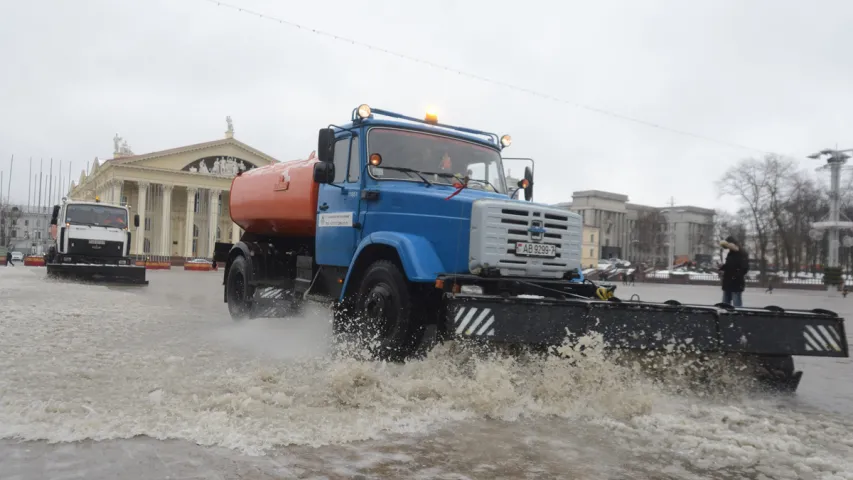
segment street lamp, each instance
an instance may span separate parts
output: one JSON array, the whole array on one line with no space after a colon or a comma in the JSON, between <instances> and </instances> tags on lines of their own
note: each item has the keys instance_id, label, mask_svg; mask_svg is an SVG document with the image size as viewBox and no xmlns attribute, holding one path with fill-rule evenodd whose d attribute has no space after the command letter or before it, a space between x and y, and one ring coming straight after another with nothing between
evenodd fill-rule
<instances>
[{"instance_id":1,"label":"street lamp","mask_svg":"<svg viewBox=\"0 0 853 480\"><path fill-rule=\"evenodd\" d=\"M846 152L853 152L853 149L839 150L825 149L811 155L807 158L818 159L823 156L827 156L827 165L821 168L829 168L831 173L830 204L830 210L827 220L813 223L812 228L816 230L828 230L829 236L828 267L839 267L839 230L853 229L853 222L840 220L840 178L841 168L851 156Z\"/></svg>"}]
</instances>

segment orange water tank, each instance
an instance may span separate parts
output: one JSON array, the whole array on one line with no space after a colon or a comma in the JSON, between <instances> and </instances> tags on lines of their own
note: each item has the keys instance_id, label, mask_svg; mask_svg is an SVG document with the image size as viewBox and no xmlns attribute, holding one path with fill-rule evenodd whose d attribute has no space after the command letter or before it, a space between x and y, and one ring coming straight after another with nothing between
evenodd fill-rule
<instances>
[{"instance_id":1,"label":"orange water tank","mask_svg":"<svg viewBox=\"0 0 853 480\"><path fill-rule=\"evenodd\" d=\"M308 159L284 162L254 169L233 178L230 193L230 213L232 221L248 232L264 235L277 236L315 236L319 184L313 181L313 165L319 160L312 154Z\"/></svg>"}]
</instances>

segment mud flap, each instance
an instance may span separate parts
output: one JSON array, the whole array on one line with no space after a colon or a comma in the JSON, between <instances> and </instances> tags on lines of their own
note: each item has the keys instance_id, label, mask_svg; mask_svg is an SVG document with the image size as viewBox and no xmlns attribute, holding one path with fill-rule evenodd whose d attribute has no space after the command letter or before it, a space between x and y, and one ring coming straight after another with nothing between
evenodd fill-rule
<instances>
[{"instance_id":1,"label":"mud flap","mask_svg":"<svg viewBox=\"0 0 853 480\"><path fill-rule=\"evenodd\" d=\"M66 264L48 263L46 266L48 277L60 279L87 281L99 283L126 285L138 285L142 286L150 284L146 277L146 271L145 267L132 265L130 266L108 265L78 264Z\"/></svg>"},{"instance_id":2,"label":"mud flap","mask_svg":"<svg viewBox=\"0 0 853 480\"><path fill-rule=\"evenodd\" d=\"M251 308L249 314L249 318L283 318L299 314L303 302L301 296L297 296L292 290L274 287L256 287L251 302Z\"/></svg>"},{"instance_id":3,"label":"mud flap","mask_svg":"<svg viewBox=\"0 0 853 480\"><path fill-rule=\"evenodd\" d=\"M445 298L448 308L445 321L448 332L456 336L491 342L538 345L557 345L592 332L600 333L610 347L645 350L668 350L684 348L692 351L727 352L754 355L793 355L839 357L849 357L844 321L831 311L784 310L773 307L762 309L737 309L714 305L683 305L676 302L666 303L554 299L447 294Z\"/></svg>"}]
</instances>

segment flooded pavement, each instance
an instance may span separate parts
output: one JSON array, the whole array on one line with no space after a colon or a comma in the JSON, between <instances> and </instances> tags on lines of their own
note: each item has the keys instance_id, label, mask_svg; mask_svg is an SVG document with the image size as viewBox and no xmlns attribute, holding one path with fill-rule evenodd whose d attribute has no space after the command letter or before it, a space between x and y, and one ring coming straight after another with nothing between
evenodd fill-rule
<instances>
[{"instance_id":1,"label":"flooded pavement","mask_svg":"<svg viewBox=\"0 0 853 480\"><path fill-rule=\"evenodd\" d=\"M0 268L0 306L0 479L376 478L475 479L512 478L671 479L853 479L853 365L849 359L795 359L805 373L798 393L793 399L741 393L722 395L677 394L633 371L588 354L570 368L565 360L481 358L451 344L439 346L426 360L401 365L361 362L331 354L329 315L318 306L298 319L231 322L221 298L221 274L202 272L150 272L148 288L112 288L46 281L43 268ZM772 296L749 290L743 299L747 305L830 309L853 318L853 300L826 293L777 290ZM719 288L653 285L619 286L621 297L636 293L646 300L716 303Z\"/></svg>"}]
</instances>

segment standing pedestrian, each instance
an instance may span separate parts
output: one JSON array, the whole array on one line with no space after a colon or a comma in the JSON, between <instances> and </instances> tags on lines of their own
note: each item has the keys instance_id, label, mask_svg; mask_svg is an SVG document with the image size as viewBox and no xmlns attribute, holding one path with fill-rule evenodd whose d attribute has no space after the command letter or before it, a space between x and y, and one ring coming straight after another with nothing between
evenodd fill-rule
<instances>
[{"instance_id":1,"label":"standing pedestrian","mask_svg":"<svg viewBox=\"0 0 853 480\"><path fill-rule=\"evenodd\" d=\"M720 244L722 248L729 250L724 263L720 268L722 276L723 303L729 304L735 307L742 307L742 294L745 289L745 278L746 274L749 270L749 259L748 254L745 249L741 247L733 236L729 236Z\"/></svg>"}]
</instances>

